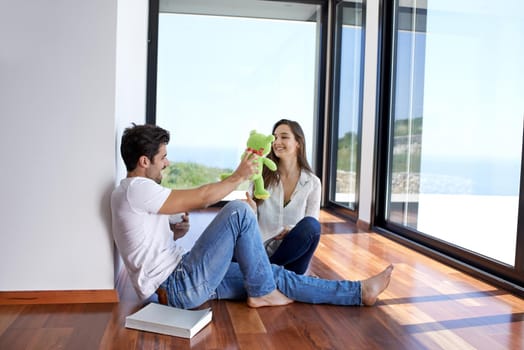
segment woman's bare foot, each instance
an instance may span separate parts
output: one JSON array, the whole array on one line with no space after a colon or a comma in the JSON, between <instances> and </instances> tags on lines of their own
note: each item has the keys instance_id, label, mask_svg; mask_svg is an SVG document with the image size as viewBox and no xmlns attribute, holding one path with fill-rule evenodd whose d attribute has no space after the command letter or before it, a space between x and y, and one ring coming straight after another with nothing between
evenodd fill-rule
<instances>
[{"instance_id":1,"label":"woman's bare foot","mask_svg":"<svg viewBox=\"0 0 524 350\"><path fill-rule=\"evenodd\" d=\"M260 297L248 297L247 302L248 306L253 308L257 308L267 306L280 306L289 304L294 301L283 294L279 290L275 289L270 293Z\"/></svg>"},{"instance_id":2,"label":"woman's bare foot","mask_svg":"<svg viewBox=\"0 0 524 350\"><path fill-rule=\"evenodd\" d=\"M365 306L369 306L374 305L376 301L378 296L386 289L390 281L391 275L393 268L391 264L378 274L367 279L362 281L362 302Z\"/></svg>"}]
</instances>

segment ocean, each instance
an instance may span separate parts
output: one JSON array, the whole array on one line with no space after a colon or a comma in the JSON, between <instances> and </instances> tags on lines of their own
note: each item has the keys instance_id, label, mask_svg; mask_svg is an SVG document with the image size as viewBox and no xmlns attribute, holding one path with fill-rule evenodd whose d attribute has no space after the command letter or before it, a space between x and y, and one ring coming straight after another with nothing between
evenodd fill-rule
<instances>
[{"instance_id":1,"label":"ocean","mask_svg":"<svg viewBox=\"0 0 524 350\"><path fill-rule=\"evenodd\" d=\"M520 187L520 160L490 159L438 157L424 157L422 160L421 193L439 193L485 195L501 195L518 196ZM168 159L172 162L194 162L214 167L234 170L238 166L243 149L227 148L216 147L212 149L207 148L168 146Z\"/></svg>"},{"instance_id":2,"label":"ocean","mask_svg":"<svg viewBox=\"0 0 524 350\"><path fill-rule=\"evenodd\" d=\"M226 148L215 147L211 149L208 148L168 146L168 158L170 162L190 162L204 164L211 167L235 169L239 163L243 150L244 149Z\"/></svg>"},{"instance_id":3,"label":"ocean","mask_svg":"<svg viewBox=\"0 0 524 350\"><path fill-rule=\"evenodd\" d=\"M520 160L488 159L476 158L426 157L422 159L421 172L427 179L433 178L443 180L450 182L467 184L469 190L463 194L483 195L499 195L518 196L520 185ZM421 190L425 193L442 193L433 191L428 188L425 191L422 187ZM446 193L461 193L452 191Z\"/></svg>"}]
</instances>

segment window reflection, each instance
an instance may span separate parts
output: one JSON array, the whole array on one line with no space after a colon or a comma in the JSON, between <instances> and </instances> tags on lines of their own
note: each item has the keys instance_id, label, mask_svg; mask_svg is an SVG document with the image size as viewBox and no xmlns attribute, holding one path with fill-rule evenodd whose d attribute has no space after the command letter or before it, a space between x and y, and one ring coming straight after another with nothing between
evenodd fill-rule
<instances>
[{"instance_id":1,"label":"window reflection","mask_svg":"<svg viewBox=\"0 0 524 350\"><path fill-rule=\"evenodd\" d=\"M337 171L333 173L331 181L334 185L331 190L330 197L333 201L352 210L356 210L356 200L357 178L360 144L361 105L362 97L361 93L362 81L363 26L362 28L363 13L362 4L353 2L340 2L336 8L337 17L335 55L334 85L333 90L334 99L332 147L333 151L332 156Z\"/></svg>"},{"instance_id":2,"label":"window reflection","mask_svg":"<svg viewBox=\"0 0 524 350\"><path fill-rule=\"evenodd\" d=\"M517 227L518 202L520 178L524 101L519 87L524 79L524 68L517 57L524 57L524 46L515 44L514 39L524 37L524 3L518 0L504 1L502 5L493 7L491 1L479 0L473 9L460 2L401 2L410 4L397 9L395 45L392 122L390 133L389 192L388 220L509 265L514 265Z\"/></svg>"}]
</instances>

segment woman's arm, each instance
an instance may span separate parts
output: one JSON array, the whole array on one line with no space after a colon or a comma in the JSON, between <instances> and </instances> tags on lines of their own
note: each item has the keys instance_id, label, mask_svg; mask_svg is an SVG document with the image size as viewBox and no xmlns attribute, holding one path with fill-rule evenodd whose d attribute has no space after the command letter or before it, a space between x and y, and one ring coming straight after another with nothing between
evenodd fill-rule
<instances>
[{"instance_id":1,"label":"woman's arm","mask_svg":"<svg viewBox=\"0 0 524 350\"><path fill-rule=\"evenodd\" d=\"M257 205L255 201L253 199L250 194L251 193L247 191L245 192L246 198L246 199L242 200L249 204L250 206L253 210L256 216L258 214L257 209Z\"/></svg>"},{"instance_id":2,"label":"woman's arm","mask_svg":"<svg viewBox=\"0 0 524 350\"><path fill-rule=\"evenodd\" d=\"M316 176L312 176L311 180L312 182L312 189L308 196L306 201L305 216L310 216L316 218L318 221L320 214L321 188L321 182Z\"/></svg>"}]
</instances>

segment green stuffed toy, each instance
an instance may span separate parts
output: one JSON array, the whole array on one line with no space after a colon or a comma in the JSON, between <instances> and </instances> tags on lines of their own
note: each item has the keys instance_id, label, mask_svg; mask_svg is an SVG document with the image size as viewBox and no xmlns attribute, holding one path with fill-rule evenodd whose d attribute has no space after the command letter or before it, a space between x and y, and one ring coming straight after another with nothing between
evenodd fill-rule
<instances>
[{"instance_id":1,"label":"green stuffed toy","mask_svg":"<svg viewBox=\"0 0 524 350\"><path fill-rule=\"evenodd\" d=\"M270 153L272 143L275 138L273 135L266 135L256 132L256 130L252 130L247 141L247 150L242 154L242 158L248 153L253 153L259 156L257 160L258 164L258 169L256 173L251 176L250 180L254 182L254 197L258 199L266 199L270 196L269 192L264 189L264 181L262 175L263 165L274 172L277 168L276 164L270 159L265 157ZM225 178L230 175L222 175L221 178Z\"/></svg>"}]
</instances>

